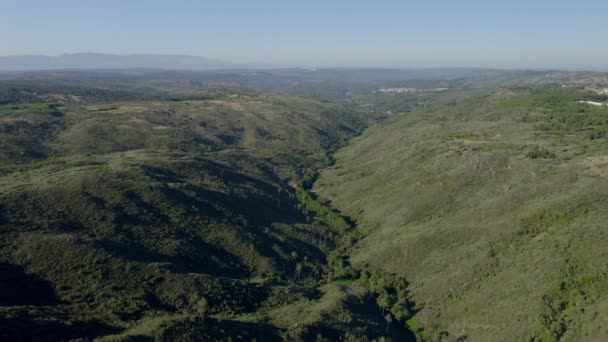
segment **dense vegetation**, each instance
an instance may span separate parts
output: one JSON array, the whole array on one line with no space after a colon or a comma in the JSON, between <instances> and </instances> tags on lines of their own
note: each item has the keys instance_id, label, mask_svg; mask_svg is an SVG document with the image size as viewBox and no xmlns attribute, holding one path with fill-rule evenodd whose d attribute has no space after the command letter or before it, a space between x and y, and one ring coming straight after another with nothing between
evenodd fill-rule
<instances>
[{"instance_id":1,"label":"dense vegetation","mask_svg":"<svg viewBox=\"0 0 608 342\"><path fill-rule=\"evenodd\" d=\"M230 91L170 93L137 89L111 90L63 85L25 85L18 83L5 85L4 104L0 106L0 217L2 224L0 256L2 299L0 303L0 336L4 339L61 340L96 336L102 340L152 340L243 339L250 340L347 339L356 340L407 335L404 325L387 330L373 292L364 284L336 284L330 281L329 256L340 240L347 221L332 210L316 213L313 201L298 203L298 199L312 194L287 184L302 177L303 171L329 164L328 152L386 115L347 104L333 104L299 97Z\"/></svg>"},{"instance_id":2,"label":"dense vegetation","mask_svg":"<svg viewBox=\"0 0 608 342\"><path fill-rule=\"evenodd\" d=\"M323 341L494 340L497 336L533 340L602 339L606 293L604 236L606 156L607 108L577 101L606 101L605 97L583 89L600 81L601 75L582 73L510 73L476 70L410 71L368 70L294 70L258 72L48 72L0 75L0 339L50 341L93 338L103 341L190 341L194 340ZM405 94L380 92L380 88L417 88Z\"/></svg>"},{"instance_id":3,"label":"dense vegetation","mask_svg":"<svg viewBox=\"0 0 608 342\"><path fill-rule=\"evenodd\" d=\"M568 341L605 339L606 266L605 231L602 224L608 217L606 206L608 194L605 184L606 139L603 133L608 113L605 107L575 102L581 100L603 101L604 97L572 87L527 85L452 92L431 105L372 128L336 155L336 165L322 172L313 190L368 228L369 232L352 252L350 260L354 268L370 267L406 277L409 282L409 298L419 310L414 317L424 328L424 338L431 340L505 340Z\"/></svg>"}]
</instances>

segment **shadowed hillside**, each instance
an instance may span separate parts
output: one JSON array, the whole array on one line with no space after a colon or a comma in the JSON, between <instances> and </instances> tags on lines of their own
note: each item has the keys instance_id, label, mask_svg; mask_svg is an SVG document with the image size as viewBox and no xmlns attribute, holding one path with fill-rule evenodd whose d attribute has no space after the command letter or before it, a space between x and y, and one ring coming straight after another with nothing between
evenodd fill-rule
<instances>
[{"instance_id":1,"label":"shadowed hillside","mask_svg":"<svg viewBox=\"0 0 608 342\"><path fill-rule=\"evenodd\" d=\"M229 93L179 96L144 92L111 93L105 90L63 87L53 89L5 88L4 103L0 108L1 165L0 196L2 284L5 294L0 311L3 318L0 333L4 339L44 338L55 340L116 334L109 340L126 340L137 337L167 340L230 337L274 339L287 334L293 338L307 334L329 334L337 338L359 324L361 336L381 336L383 329L365 330L364 318L348 327L331 324L313 331L304 330L325 320L321 313L344 309L352 301L374 300L365 290L336 301L334 306L320 307L304 327L279 322L274 310L319 300L325 291L315 289L327 274L326 256L336 243L336 233L301 208L288 181L299 177L306 169L326 164L328 150L384 116L354 107L289 96ZM20 327L37 327L25 336Z\"/></svg>"}]
</instances>

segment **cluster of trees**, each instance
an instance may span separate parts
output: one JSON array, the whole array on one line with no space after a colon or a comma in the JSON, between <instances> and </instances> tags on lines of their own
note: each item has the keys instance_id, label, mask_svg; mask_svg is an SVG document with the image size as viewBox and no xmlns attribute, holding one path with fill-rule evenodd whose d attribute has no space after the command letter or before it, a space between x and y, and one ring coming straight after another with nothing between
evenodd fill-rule
<instances>
[{"instance_id":1,"label":"cluster of trees","mask_svg":"<svg viewBox=\"0 0 608 342\"><path fill-rule=\"evenodd\" d=\"M545 148L535 145L531 150L527 152L526 157L526 158L535 159L552 159L556 157L556 154L552 152Z\"/></svg>"},{"instance_id":2,"label":"cluster of trees","mask_svg":"<svg viewBox=\"0 0 608 342\"><path fill-rule=\"evenodd\" d=\"M393 321L402 322L408 326L412 332L420 336L424 336L424 331L422 327L414 321L412 319L416 311L415 305L410 299L410 295L408 289L408 284L404 277L380 270L362 270L360 273L359 281L365 284L372 292L376 294L376 301L383 315L387 322L387 333L390 325ZM412 329L415 325L416 329Z\"/></svg>"},{"instance_id":3,"label":"cluster of trees","mask_svg":"<svg viewBox=\"0 0 608 342\"><path fill-rule=\"evenodd\" d=\"M348 251L354 244L361 233L356 231L354 223L327 205L321 202L309 192L318 176L318 173L312 170L308 170L301 179L296 191L297 198L307 209L312 211L323 221L339 234L340 241L339 246L328 255L328 280L338 279L355 281L365 284L376 297L376 302L387 323L387 334L392 322L401 322L409 327L416 335L423 336L424 328L411 319L415 312L415 305L409 298L408 284L404 277L379 270L364 269L360 270L355 269L350 263Z\"/></svg>"},{"instance_id":4,"label":"cluster of trees","mask_svg":"<svg viewBox=\"0 0 608 342\"><path fill-rule=\"evenodd\" d=\"M314 170L308 170L301 179L299 185L296 190L296 196L300 204L308 211L314 212L319 219L328 225L331 229L340 234L347 232L353 228L353 223L350 221L336 210L318 200L314 195L309 192L318 175Z\"/></svg>"},{"instance_id":5,"label":"cluster of trees","mask_svg":"<svg viewBox=\"0 0 608 342\"><path fill-rule=\"evenodd\" d=\"M48 105L48 106L51 111L51 115L56 117L60 117L64 115L64 114L61 110L57 109L65 105L58 103L52 103Z\"/></svg>"},{"instance_id":6,"label":"cluster of trees","mask_svg":"<svg viewBox=\"0 0 608 342\"><path fill-rule=\"evenodd\" d=\"M0 105L14 104L25 103L40 102L39 98L30 92L26 92L19 88L7 85L0 85Z\"/></svg>"},{"instance_id":7,"label":"cluster of trees","mask_svg":"<svg viewBox=\"0 0 608 342\"><path fill-rule=\"evenodd\" d=\"M607 135L607 129L605 128L596 128L587 131L586 135L589 140L593 140L605 138Z\"/></svg>"},{"instance_id":8,"label":"cluster of trees","mask_svg":"<svg viewBox=\"0 0 608 342\"><path fill-rule=\"evenodd\" d=\"M313 183L317 180L318 176L318 172L312 169L310 169L305 172L300 181L300 187L303 189L308 191L308 190L312 189Z\"/></svg>"},{"instance_id":9,"label":"cluster of trees","mask_svg":"<svg viewBox=\"0 0 608 342\"><path fill-rule=\"evenodd\" d=\"M221 95L222 94L177 94L161 91L141 90L107 89L94 86L71 86L63 84L55 84L51 82L47 84L20 82L11 82L0 83L0 105L28 103L41 103L46 102L44 94L63 94L76 96L99 101L155 100L162 101L186 101L209 100Z\"/></svg>"},{"instance_id":10,"label":"cluster of trees","mask_svg":"<svg viewBox=\"0 0 608 342\"><path fill-rule=\"evenodd\" d=\"M190 300L191 305L188 309L188 313L192 314L200 321L204 322L209 312L210 308L209 303L206 298L201 296L196 292L195 292Z\"/></svg>"},{"instance_id":11,"label":"cluster of trees","mask_svg":"<svg viewBox=\"0 0 608 342\"><path fill-rule=\"evenodd\" d=\"M359 276L359 272L353 268L350 263L349 258L345 253L341 253L342 251L338 250L329 254L328 259L329 270L328 277L330 280L337 279L357 279Z\"/></svg>"},{"instance_id":12,"label":"cluster of trees","mask_svg":"<svg viewBox=\"0 0 608 342\"><path fill-rule=\"evenodd\" d=\"M548 113L541 116L541 121L536 125L536 129L544 132L558 134L585 132L587 138L591 140L596 140L605 137L608 130L608 107L604 106L595 106L583 103L577 103L580 101L590 101L603 102L607 100L607 96L589 92L583 93L567 89L565 90L553 90L539 89L532 92L534 96L531 105Z\"/></svg>"}]
</instances>

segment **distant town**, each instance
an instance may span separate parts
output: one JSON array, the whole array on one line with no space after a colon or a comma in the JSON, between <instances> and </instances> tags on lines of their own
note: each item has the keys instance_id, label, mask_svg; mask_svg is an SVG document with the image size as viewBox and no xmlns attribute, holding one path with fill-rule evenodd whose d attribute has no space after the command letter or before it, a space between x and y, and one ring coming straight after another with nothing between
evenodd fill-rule
<instances>
[{"instance_id":1,"label":"distant town","mask_svg":"<svg viewBox=\"0 0 608 342\"><path fill-rule=\"evenodd\" d=\"M379 91L384 93L401 94L411 94L424 91L431 91L438 92L447 90L450 88L437 88L427 89L407 88L383 88L379 89Z\"/></svg>"}]
</instances>

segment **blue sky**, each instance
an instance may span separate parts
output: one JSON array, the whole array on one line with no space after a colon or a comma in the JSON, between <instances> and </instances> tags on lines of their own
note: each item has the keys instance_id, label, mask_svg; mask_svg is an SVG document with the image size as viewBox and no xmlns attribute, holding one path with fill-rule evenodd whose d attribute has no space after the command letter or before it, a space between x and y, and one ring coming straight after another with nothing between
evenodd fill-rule
<instances>
[{"instance_id":1,"label":"blue sky","mask_svg":"<svg viewBox=\"0 0 608 342\"><path fill-rule=\"evenodd\" d=\"M469 66L511 68L604 68L608 66L608 1L512 0L507 1L439 0L416 1L266 0L169 1L141 0L56 0L52 1L16 0L0 0L0 55L31 54L52 55L77 52L186 54L203 56L241 63L314 66L448 67L453 66Z\"/></svg>"}]
</instances>

